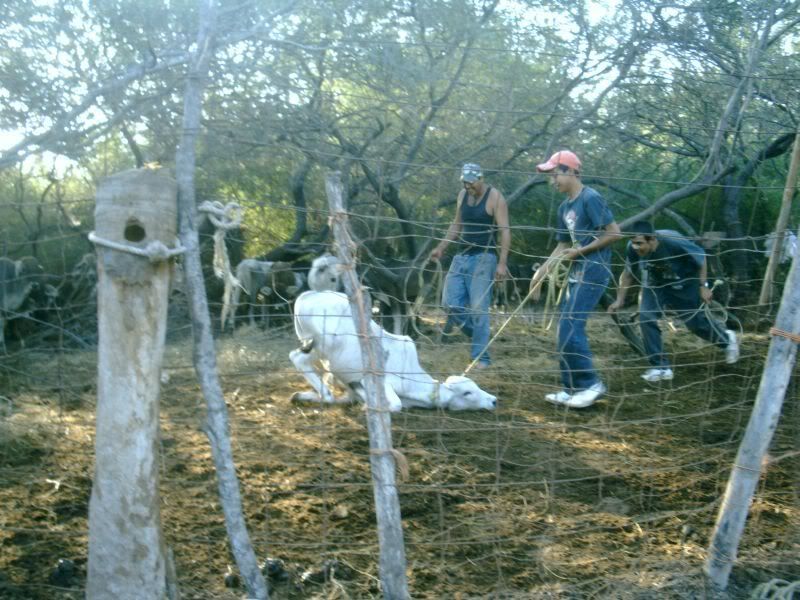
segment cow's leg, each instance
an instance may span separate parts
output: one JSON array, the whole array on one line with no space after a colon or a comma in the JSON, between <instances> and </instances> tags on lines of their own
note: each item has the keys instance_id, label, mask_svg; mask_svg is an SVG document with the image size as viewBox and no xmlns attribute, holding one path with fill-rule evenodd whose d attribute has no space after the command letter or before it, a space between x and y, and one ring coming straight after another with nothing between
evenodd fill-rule
<instances>
[{"instance_id":1,"label":"cow's leg","mask_svg":"<svg viewBox=\"0 0 800 600\"><path fill-rule=\"evenodd\" d=\"M391 412L398 412L403 409L402 402L392 386L388 377L384 377L384 389L386 398L388 403L388 407Z\"/></svg>"},{"instance_id":2,"label":"cow's leg","mask_svg":"<svg viewBox=\"0 0 800 600\"><path fill-rule=\"evenodd\" d=\"M391 307L392 316L393 324L393 332L397 335L404 335L404 329L403 306L397 301L393 301Z\"/></svg>"},{"instance_id":3,"label":"cow's leg","mask_svg":"<svg viewBox=\"0 0 800 600\"><path fill-rule=\"evenodd\" d=\"M400 390L398 393L405 408L421 408L430 409L435 407L436 394L440 383L434 382L430 384L414 383L409 385L409 380L403 381L401 377L393 381L394 376L386 376L394 390Z\"/></svg>"},{"instance_id":4,"label":"cow's leg","mask_svg":"<svg viewBox=\"0 0 800 600\"><path fill-rule=\"evenodd\" d=\"M337 398L330 387L325 384L320 374L315 367L311 354L300 349L294 349L290 354L290 359L297 369L305 378L314 389L314 392L307 391L294 393L291 398L292 401L299 401L329 403L340 403L348 401Z\"/></svg>"},{"instance_id":5,"label":"cow's leg","mask_svg":"<svg viewBox=\"0 0 800 600\"><path fill-rule=\"evenodd\" d=\"M265 302L263 306L263 321L264 325L263 326L266 331L270 328L271 313L270 310L270 303Z\"/></svg>"},{"instance_id":6,"label":"cow's leg","mask_svg":"<svg viewBox=\"0 0 800 600\"><path fill-rule=\"evenodd\" d=\"M384 391L390 412L399 412L403 407L402 402L400 398L393 387L389 376L384 376ZM350 385L349 398L351 402L361 401L367 403L366 391L361 382Z\"/></svg>"},{"instance_id":7,"label":"cow's leg","mask_svg":"<svg viewBox=\"0 0 800 600\"><path fill-rule=\"evenodd\" d=\"M249 325L252 327L256 325L255 313L256 305L255 303L258 302L258 296L256 293L255 297L248 296L248 307L247 316Z\"/></svg>"},{"instance_id":8,"label":"cow's leg","mask_svg":"<svg viewBox=\"0 0 800 600\"><path fill-rule=\"evenodd\" d=\"M235 285L233 291L230 310L230 314L227 320L227 323L221 323L224 332L229 326L231 330L235 332L236 326L236 316L239 306L241 298L241 289L240 285Z\"/></svg>"}]
</instances>

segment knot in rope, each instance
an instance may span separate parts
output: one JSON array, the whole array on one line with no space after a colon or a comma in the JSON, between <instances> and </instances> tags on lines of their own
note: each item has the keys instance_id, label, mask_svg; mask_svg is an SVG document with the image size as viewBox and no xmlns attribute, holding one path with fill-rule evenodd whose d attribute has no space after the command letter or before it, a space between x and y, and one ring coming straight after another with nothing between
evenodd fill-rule
<instances>
[{"instance_id":1,"label":"knot in rope","mask_svg":"<svg viewBox=\"0 0 800 600\"><path fill-rule=\"evenodd\" d=\"M225 205L218 201L204 201L198 208L199 212L205 213L216 229L214 236L214 248L213 269L216 276L224 281L223 304L221 315L221 322L224 329L230 311L234 288L240 287L240 283L232 271L225 242L225 236L226 232L239 226L242 221L242 207L233 201Z\"/></svg>"},{"instance_id":2,"label":"knot in rope","mask_svg":"<svg viewBox=\"0 0 800 600\"><path fill-rule=\"evenodd\" d=\"M205 201L198 206L198 211L206 214L211 222L217 229L228 230L233 229L241 225L243 213L243 209L238 203L232 202L225 204L219 201Z\"/></svg>"}]
</instances>

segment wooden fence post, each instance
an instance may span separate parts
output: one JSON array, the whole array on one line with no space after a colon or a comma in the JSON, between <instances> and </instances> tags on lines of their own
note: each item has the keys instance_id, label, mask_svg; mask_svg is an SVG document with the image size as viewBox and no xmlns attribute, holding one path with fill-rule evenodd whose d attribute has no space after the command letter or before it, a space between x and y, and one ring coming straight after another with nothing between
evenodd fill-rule
<instances>
[{"instance_id":1,"label":"wooden fence post","mask_svg":"<svg viewBox=\"0 0 800 600\"><path fill-rule=\"evenodd\" d=\"M753 495L759 480L765 457L777 425L788 384L796 359L798 334L800 330L800 272L797 257L793 262L784 290L774 327L770 331L772 338L755 403L733 467L709 546L705 570L714 585L722 589L726 588Z\"/></svg>"},{"instance_id":2,"label":"wooden fence post","mask_svg":"<svg viewBox=\"0 0 800 600\"><path fill-rule=\"evenodd\" d=\"M340 173L329 173L326 179L326 189L331 213L332 229L335 237L337 254L344 264L343 278L362 352L365 373L364 384L367 400L367 421L370 450L370 459L380 552L380 575L384 596L392 600L402 600L409 597L406 573L406 563L399 501L395 478L395 457L393 453L391 430L391 418L384 389L384 360L379 339L370 335L371 308L366 301L355 272L354 245L347 228L347 215L343 206Z\"/></svg>"},{"instance_id":3,"label":"wooden fence post","mask_svg":"<svg viewBox=\"0 0 800 600\"><path fill-rule=\"evenodd\" d=\"M795 138L791 156L789 169L782 199L782 203L775 230L775 238L773 247L769 257L764 279L758 303L763 306L770 303L772 296L772 289L774 277L779 263L778 258L782 255L785 232L787 228L791 211L791 204L797 184L798 174L800 167L800 131L798 131Z\"/></svg>"},{"instance_id":4,"label":"wooden fence post","mask_svg":"<svg viewBox=\"0 0 800 600\"><path fill-rule=\"evenodd\" d=\"M87 599L105 599L164 598L166 591L165 555L160 516L158 454L160 377L165 338L169 287L172 269L171 261L152 262L141 256L98 245L98 379L94 477L89 508L89 547L87 589ZM96 202L96 237L103 241L141 249L155 241L173 247L176 239L176 182L161 170L141 169L121 173L103 180L98 187Z\"/></svg>"}]
</instances>

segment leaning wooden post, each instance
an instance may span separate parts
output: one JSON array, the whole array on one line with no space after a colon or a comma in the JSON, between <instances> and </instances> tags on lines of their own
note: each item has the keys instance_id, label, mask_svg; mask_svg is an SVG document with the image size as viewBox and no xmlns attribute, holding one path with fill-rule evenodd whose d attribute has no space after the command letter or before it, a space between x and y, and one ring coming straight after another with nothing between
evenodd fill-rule
<instances>
[{"instance_id":1,"label":"leaning wooden post","mask_svg":"<svg viewBox=\"0 0 800 600\"><path fill-rule=\"evenodd\" d=\"M216 0L203 0L199 5L198 29L194 52L191 59L186 81L181 139L176 154L176 174L178 185L180 224L180 239L186 251L184 262L184 273L194 339L194 366L208 407L204 430L209 439L216 472L219 493L232 552L251 598L265 600L270 596L251 543L244 516L229 431L227 410L217 370L216 355L200 258L195 188L196 148L197 134L201 126L202 100L214 47L215 25L217 21Z\"/></svg>"},{"instance_id":2,"label":"leaning wooden post","mask_svg":"<svg viewBox=\"0 0 800 600\"><path fill-rule=\"evenodd\" d=\"M795 362L800 331L800 271L798 267L798 260L794 259L784 290L774 327L770 331L772 338L754 407L734 464L709 546L705 570L712 582L721 589L726 588L753 495L758 482L765 457L777 425L788 384Z\"/></svg>"},{"instance_id":3,"label":"leaning wooden post","mask_svg":"<svg viewBox=\"0 0 800 600\"><path fill-rule=\"evenodd\" d=\"M391 432L391 417L384 388L384 358L380 348L380 339L370 334L371 313L355 272L354 245L347 228L347 215L343 208L341 179L338 171L328 175L326 179L326 191L330 207L332 227L336 242L337 255L345 265L342 279L348 296L361 348L365 375L364 384L367 400L367 421L370 450L370 460L380 553L380 576L385 597L391 599L404 599L409 597L406 573L406 563L399 500L395 478L395 460Z\"/></svg>"},{"instance_id":4,"label":"leaning wooden post","mask_svg":"<svg viewBox=\"0 0 800 600\"><path fill-rule=\"evenodd\" d=\"M800 130L795 137L791 158L789 170L783 194L782 203L778 219L776 224L774 245L770 254L758 303L763 306L771 302L773 282L783 248L785 232L790 218L792 199L797 185L798 173L800 166Z\"/></svg>"},{"instance_id":5,"label":"leaning wooden post","mask_svg":"<svg viewBox=\"0 0 800 600\"><path fill-rule=\"evenodd\" d=\"M165 556L160 515L158 454L160 377L166 330L168 295L172 268L169 260L154 262L134 253L158 242L168 247L174 246L176 238L176 182L161 170L143 169L125 172L105 179L99 185L96 201L96 231L92 238L97 243L98 360L98 378L95 447L95 471L89 507L89 537L87 599L105 599L164 598L166 591Z\"/></svg>"}]
</instances>

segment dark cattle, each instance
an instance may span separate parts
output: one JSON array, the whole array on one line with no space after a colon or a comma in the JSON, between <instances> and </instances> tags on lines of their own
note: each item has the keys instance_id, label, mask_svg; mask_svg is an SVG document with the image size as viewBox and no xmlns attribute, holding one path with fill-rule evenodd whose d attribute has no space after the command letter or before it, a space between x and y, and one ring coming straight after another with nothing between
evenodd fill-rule
<instances>
[{"instance_id":1,"label":"dark cattle","mask_svg":"<svg viewBox=\"0 0 800 600\"><path fill-rule=\"evenodd\" d=\"M91 303L93 310L96 302L97 270L96 254L87 252L64 278L58 287L58 302L64 311L70 311L74 307L79 309Z\"/></svg>"},{"instance_id":2,"label":"dark cattle","mask_svg":"<svg viewBox=\"0 0 800 600\"><path fill-rule=\"evenodd\" d=\"M410 261L388 260L379 260L372 256L368 262L361 265L361 278L365 285L369 287L373 299L377 301L377 308L383 321L392 323L390 329L399 336L409 332L410 319L415 318L413 307L419 297L424 297L430 291L426 281L431 279L432 270L425 270L423 264Z\"/></svg>"},{"instance_id":3,"label":"dark cattle","mask_svg":"<svg viewBox=\"0 0 800 600\"><path fill-rule=\"evenodd\" d=\"M0 349L5 352L5 325L8 320L18 317L23 317L30 313L31 308L25 305L30 296L43 287L44 272L38 261L33 257L25 257L15 262L7 258L0 258Z\"/></svg>"},{"instance_id":4,"label":"dark cattle","mask_svg":"<svg viewBox=\"0 0 800 600\"><path fill-rule=\"evenodd\" d=\"M511 277L505 281L499 282L495 282L493 290L493 306L499 310L504 311L512 311L518 307L528 294L531 279L539 264L537 263L525 265L525 264L512 263L507 266Z\"/></svg>"}]
</instances>

